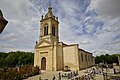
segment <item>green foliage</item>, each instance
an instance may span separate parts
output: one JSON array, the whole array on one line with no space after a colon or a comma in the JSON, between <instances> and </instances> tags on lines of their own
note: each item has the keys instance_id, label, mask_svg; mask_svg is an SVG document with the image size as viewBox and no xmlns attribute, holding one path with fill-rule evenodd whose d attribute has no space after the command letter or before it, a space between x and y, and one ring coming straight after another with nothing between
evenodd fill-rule
<instances>
[{"instance_id":1,"label":"green foliage","mask_svg":"<svg viewBox=\"0 0 120 80\"><path fill-rule=\"evenodd\" d=\"M0 52L0 67L13 67L23 65L30 64L28 65L33 65L34 58L34 54L30 52L24 52L19 51L15 52L11 52L7 53Z\"/></svg>"},{"instance_id":2,"label":"green foliage","mask_svg":"<svg viewBox=\"0 0 120 80\"><path fill-rule=\"evenodd\" d=\"M118 56L120 56L120 54L111 54L113 55L105 54L107 55L103 55L97 56L95 58L95 63L98 64L102 62L109 64L116 63L118 63Z\"/></svg>"}]
</instances>

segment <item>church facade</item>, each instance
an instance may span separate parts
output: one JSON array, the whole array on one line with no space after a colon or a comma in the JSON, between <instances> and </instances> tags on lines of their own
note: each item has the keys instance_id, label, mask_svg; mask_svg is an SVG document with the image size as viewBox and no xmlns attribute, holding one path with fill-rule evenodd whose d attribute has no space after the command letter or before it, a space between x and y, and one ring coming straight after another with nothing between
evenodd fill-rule
<instances>
[{"instance_id":1,"label":"church facade","mask_svg":"<svg viewBox=\"0 0 120 80\"><path fill-rule=\"evenodd\" d=\"M34 53L34 66L39 66L40 69L43 70L55 71L67 69L74 70L78 70L92 66L95 64L95 61L92 55L92 53L90 53L82 49L80 49L78 44L73 44L69 45L62 42L59 42L59 26L58 17L54 16L53 11L52 13L52 8L50 7L49 6L47 14L44 16L42 15L40 22L40 36L39 41L37 41L35 46Z\"/></svg>"}]
</instances>

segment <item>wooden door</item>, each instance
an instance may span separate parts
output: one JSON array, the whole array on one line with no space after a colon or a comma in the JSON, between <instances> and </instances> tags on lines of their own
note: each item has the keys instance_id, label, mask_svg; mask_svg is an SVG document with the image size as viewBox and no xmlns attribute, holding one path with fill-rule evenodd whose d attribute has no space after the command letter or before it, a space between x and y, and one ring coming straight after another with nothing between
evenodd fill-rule
<instances>
[{"instance_id":1,"label":"wooden door","mask_svg":"<svg viewBox=\"0 0 120 80\"><path fill-rule=\"evenodd\" d=\"M41 70L46 70L46 58L44 56L41 61Z\"/></svg>"}]
</instances>

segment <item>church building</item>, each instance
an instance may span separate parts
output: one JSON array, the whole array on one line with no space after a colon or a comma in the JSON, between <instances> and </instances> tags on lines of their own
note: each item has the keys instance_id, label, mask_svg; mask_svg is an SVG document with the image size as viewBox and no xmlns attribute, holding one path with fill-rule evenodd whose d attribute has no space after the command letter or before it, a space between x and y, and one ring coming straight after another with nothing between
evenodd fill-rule
<instances>
[{"instance_id":1,"label":"church building","mask_svg":"<svg viewBox=\"0 0 120 80\"><path fill-rule=\"evenodd\" d=\"M57 17L53 14L51 6L50 8L49 6L47 14L43 15L45 16L42 15L40 22L40 36L39 41L37 41L35 46L34 53L34 66L40 66L38 67L42 70L54 71L63 70L69 69L70 70L80 70L86 68L87 68L94 65L95 63L95 61L92 55L93 54L82 49L80 49L78 44L71 44L69 45L62 42L59 42L59 24L58 17Z\"/></svg>"}]
</instances>

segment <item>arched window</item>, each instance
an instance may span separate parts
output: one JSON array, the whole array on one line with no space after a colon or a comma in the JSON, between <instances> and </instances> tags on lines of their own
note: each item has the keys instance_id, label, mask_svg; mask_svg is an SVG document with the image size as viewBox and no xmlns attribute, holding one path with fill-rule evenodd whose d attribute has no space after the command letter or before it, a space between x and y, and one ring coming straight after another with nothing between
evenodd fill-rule
<instances>
[{"instance_id":1,"label":"arched window","mask_svg":"<svg viewBox=\"0 0 120 80\"><path fill-rule=\"evenodd\" d=\"M83 54L81 52L81 58L83 63Z\"/></svg>"},{"instance_id":2,"label":"arched window","mask_svg":"<svg viewBox=\"0 0 120 80\"><path fill-rule=\"evenodd\" d=\"M52 35L55 36L55 28L56 27L52 26Z\"/></svg>"},{"instance_id":3,"label":"arched window","mask_svg":"<svg viewBox=\"0 0 120 80\"><path fill-rule=\"evenodd\" d=\"M45 26L44 29L44 36L48 35L48 26Z\"/></svg>"},{"instance_id":4,"label":"arched window","mask_svg":"<svg viewBox=\"0 0 120 80\"><path fill-rule=\"evenodd\" d=\"M85 54L86 61L87 63L87 54Z\"/></svg>"}]
</instances>

